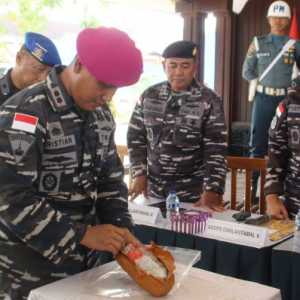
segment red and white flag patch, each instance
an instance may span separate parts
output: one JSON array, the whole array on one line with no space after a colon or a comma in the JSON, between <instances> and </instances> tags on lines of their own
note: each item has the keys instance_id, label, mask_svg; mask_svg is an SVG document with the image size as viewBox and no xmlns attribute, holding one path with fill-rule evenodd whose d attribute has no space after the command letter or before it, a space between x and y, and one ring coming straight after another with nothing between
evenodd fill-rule
<instances>
[{"instance_id":1,"label":"red and white flag patch","mask_svg":"<svg viewBox=\"0 0 300 300\"><path fill-rule=\"evenodd\" d=\"M284 104L281 102L278 106L276 110L276 114L279 119L281 115L283 112L284 114L285 109Z\"/></svg>"},{"instance_id":2,"label":"red and white flag patch","mask_svg":"<svg viewBox=\"0 0 300 300\"><path fill-rule=\"evenodd\" d=\"M39 118L37 117L26 114L19 113L15 113L13 122L12 127L12 129L16 129L21 130L27 132L34 133L36 129L38 122Z\"/></svg>"}]
</instances>

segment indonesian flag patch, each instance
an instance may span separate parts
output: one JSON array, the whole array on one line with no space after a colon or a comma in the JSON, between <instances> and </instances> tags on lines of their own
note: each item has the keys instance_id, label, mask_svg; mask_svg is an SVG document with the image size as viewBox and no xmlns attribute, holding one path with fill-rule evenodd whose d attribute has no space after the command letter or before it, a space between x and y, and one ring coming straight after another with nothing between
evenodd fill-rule
<instances>
[{"instance_id":1,"label":"indonesian flag patch","mask_svg":"<svg viewBox=\"0 0 300 300\"><path fill-rule=\"evenodd\" d=\"M279 119L282 114L283 112L284 114L285 108L282 102L278 105L278 106L276 110L276 114Z\"/></svg>"},{"instance_id":2,"label":"indonesian flag patch","mask_svg":"<svg viewBox=\"0 0 300 300\"><path fill-rule=\"evenodd\" d=\"M34 133L36 129L39 118L37 117L26 114L19 113L15 113L13 122L12 127L12 129L16 129L31 133Z\"/></svg>"}]
</instances>

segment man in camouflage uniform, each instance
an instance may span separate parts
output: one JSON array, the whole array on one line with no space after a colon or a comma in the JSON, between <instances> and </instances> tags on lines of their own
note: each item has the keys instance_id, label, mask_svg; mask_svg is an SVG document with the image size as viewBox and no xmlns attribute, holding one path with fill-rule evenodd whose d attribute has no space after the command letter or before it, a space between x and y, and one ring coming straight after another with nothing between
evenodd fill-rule
<instances>
[{"instance_id":1,"label":"man in camouflage uniform","mask_svg":"<svg viewBox=\"0 0 300 300\"><path fill-rule=\"evenodd\" d=\"M300 148L300 75L293 82L288 95L284 101L279 104L269 132L269 156L265 190L268 214L279 219L288 218L288 214L294 217L300 207L300 170L299 166ZM283 196L284 202L282 198L279 196Z\"/></svg>"},{"instance_id":2,"label":"man in camouflage uniform","mask_svg":"<svg viewBox=\"0 0 300 300\"><path fill-rule=\"evenodd\" d=\"M30 290L95 265L98 251L108 251L115 255L127 242L138 242L128 230L132 225L127 203L127 188L123 181L123 167L117 154L114 139L115 123L106 102L110 100L117 87L131 85L137 81L142 71L142 60L140 51L136 48L134 42L123 32L113 28L103 28L85 29L77 37L77 56L69 67L58 66L54 67L45 81L25 89L6 101L0 110L0 294L10 296L12 300L26 299Z\"/></svg>"},{"instance_id":3,"label":"man in camouflage uniform","mask_svg":"<svg viewBox=\"0 0 300 300\"><path fill-rule=\"evenodd\" d=\"M16 56L16 63L15 67L9 70L4 76L0 78L0 105L4 103L6 99L7 99L22 89L31 85L32 84L45 79L51 69L55 65L60 65L61 62L59 54L53 42L48 38L38 33L30 32L25 33L25 39L24 44L18 52Z\"/></svg>"},{"instance_id":4,"label":"man in camouflage uniform","mask_svg":"<svg viewBox=\"0 0 300 300\"><path fill-rule=\"evenodd\" d=\"M227 146L226 141L226 129L224 123L223 102L214 92L198 83L194 78L196 67L196 56L197 48L194 43L187 41L179 41L168 46L163 53L164 61L164 69L169 81L157 84L147 89L142 95L133 112L128 129L128 144L131 167L134 180L130 191L132 198L148 189L149 196L165 199L171 189L175 189L181 201L194 202L198 205L205 205L216 210L222 209L222 198L226 173L225 155Z\"/></svg>"},{"instance_id":5,"label":"man in camouflage uniform","mask_svg":"<svg viewBox=\"0 0 300 300\"><path fill-rule=\"evenodd\" d=\"M267 15L269 24L271 28L270 34L254 38L250 46L243 65L243 78L250 82L253 80L258 80L256 88L252 110L250 146L250 155L253 157L266 157L268 149L268 131L277 106L285 97L287 93L287 89L290 85L295 62L300 66L300 42L292 43L289 47L285 47L290 41L288 34L291 14L289 5L283 1L275 1L270 5ZM252 179L252 197L253 201L257 202L259 198L255 198L259 173L254 171ZM262 77L267 69L284 47L286 48L279 59L269 71Z\"/></svg>"}]
</instances>

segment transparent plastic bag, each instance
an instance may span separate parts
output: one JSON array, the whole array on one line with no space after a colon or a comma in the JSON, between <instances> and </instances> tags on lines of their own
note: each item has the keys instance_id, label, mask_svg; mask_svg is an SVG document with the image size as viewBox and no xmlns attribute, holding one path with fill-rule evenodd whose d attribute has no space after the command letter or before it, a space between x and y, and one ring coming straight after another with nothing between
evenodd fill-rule
<instances>
[{"instance_id":1,"label":"transparent plastic bag","mask_svg":"<svg viewBox=\"0 0 300 300\"><path fill-rule=\"evenodd\" d=\"M115 298L130 298L130 300L141 299L141 295L145 299L152 299L154 298L137 285L129 275L116 263L115 263L110 271L95 278L95 277L88 279L89 283L86 287L85 294L101 296L106 299ZM197 250L166 246L162 248L169 250L172 254L174 258L176 267L175 274L175 284L169 294L170 295L176 291L180 286L194 264L195 264L201 259L201 252Z\"/></svg>"},{"instance_id":2,"label":"transparent plastic bag","mask_svg":"<svg viewBox=\"0 0 300 300\"><path fill-rule=\"evenodd\" d=\"M176 247L167 246L163 248L166 249L170 251L174 257L176 269L175 272L175 283L173 289L171 290L169 294L172 294L181 284L184 279L188 274L190 270L201 258L201 253L199 250L187 249Z\"/></svg>"}]
</instances>

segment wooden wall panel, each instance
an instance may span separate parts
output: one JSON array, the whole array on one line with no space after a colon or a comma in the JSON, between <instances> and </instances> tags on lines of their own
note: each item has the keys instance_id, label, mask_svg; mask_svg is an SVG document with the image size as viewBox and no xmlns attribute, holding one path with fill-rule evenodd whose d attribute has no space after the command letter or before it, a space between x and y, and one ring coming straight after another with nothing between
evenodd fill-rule
<instances>
[{"instance_id":1,"label":"wooden wall panel","mask_svg":"<svg viewBox=\"0 0 300 300\"><path fill-rule=\"evenodd\" d=\"M219 10L230 10L231 6L232 0L176 0L176 11L179 12L183 13L193 11L198 11L209 12Z\"/></svg>"},{"instance_id":2,"label":"wooden wall panel","mask_svg":"<svg viewBox=\"0 0 300 300\"><path fill-rule=\"evenodd\" d=\"M182 1L177 1L176 10L181 13L185 20L184 37L184 39L191 39L199 45L199 58L198 79L203 82L204 64L204 50L205 46L204 31L204 22L208 12L212 12L217 16L216 51L215 88L218 94L220 94L224 100L225 106L225 113L228 126L230 121L229 113L230 115L231 83L231 73L232 51L235 50L231 47L232 35L232 30L231 26L232 20L232 14L230 9L231 5L231 0L180 0Z\"/></svg>"},{"instance_id":3,"label":"wooden wall panel","mask_svg":"<svg viewBox=\"0 0 300 300\"><path fill-rule=\"evenodd\" d=\"M232 97L232 122L237 121L250 121L252 104L247 101L248 93L248 85L247 81L243 80L241 76L242 70L242 65L250 43L255 35L263 35L269 33L269 27L266 16L269 5L274 1L270 0L250 0L237 18L236 27L236 43L231 46L236 48L235 49L234 65L233 74L234 81ZM300 12L300 1L297 1L297 5L298 17ZM296 1L286 1L293 7ZM299 26L300 24L300 18L299 21Z\"/></svg>"},{"instance_id":4,"label":"wooden wall panel","mask_svg":"<svg viewBox=\"0 0 300 300\"><path fill-rule=\"evenodd\" d=\"M254 35L263 35L269 33L269 28L266 16L269 5L274 1L272 0L249 0L240 15L235 15L231 12L232 0L176 0L176 11L181 13L185 20L184 38L192 40L200 44L202 55L204 46L203 33L203 16L208 12L213 12L218 18L217 28L216 53L216 90L224 98L225 110L229 129L232 122L240 121L245 122L250 121L251 111L251 104L247 101L248 93L248 83L242 79L242 65L249 45ZM300 0L286 0L292 8L296 5L299 19L298 22L300 26ZM199 77L201 80L203 74L201 57L199 67Z\"/></svg>"}]
</instances>

